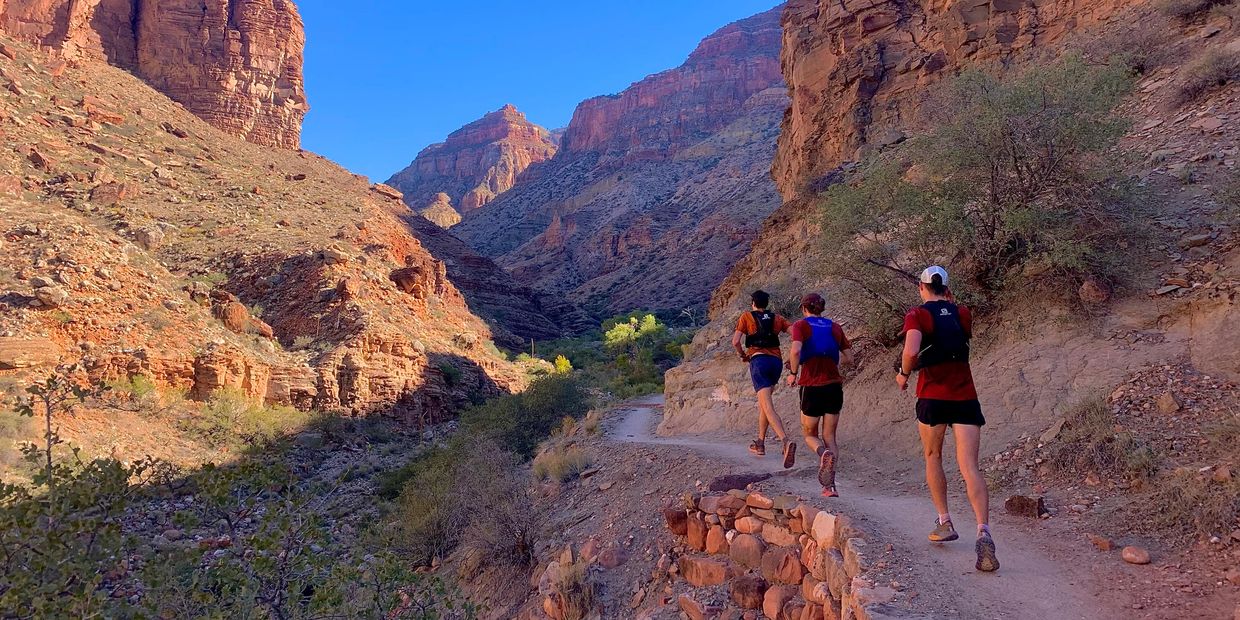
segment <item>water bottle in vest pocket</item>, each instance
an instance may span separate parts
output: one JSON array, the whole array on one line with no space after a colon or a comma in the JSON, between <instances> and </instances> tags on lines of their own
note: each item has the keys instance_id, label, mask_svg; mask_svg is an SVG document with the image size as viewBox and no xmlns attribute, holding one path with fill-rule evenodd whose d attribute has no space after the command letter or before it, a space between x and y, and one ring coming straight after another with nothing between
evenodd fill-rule
<instances>
[{"instance_id":1,"label":"water bottle in vest pocket","mask_svg":"<svg viewBox=\"0 0 1240 620\"><path fill-rule=\"evenodd\" d=\"M839 346L835 339L832 320L826 318L812 316L804 319L811 327L811 337L802 343L800 355L800 360L802 364L810 359L818 357L829 357L838 364L840 354Z\"/></svg>"}]
</instances>

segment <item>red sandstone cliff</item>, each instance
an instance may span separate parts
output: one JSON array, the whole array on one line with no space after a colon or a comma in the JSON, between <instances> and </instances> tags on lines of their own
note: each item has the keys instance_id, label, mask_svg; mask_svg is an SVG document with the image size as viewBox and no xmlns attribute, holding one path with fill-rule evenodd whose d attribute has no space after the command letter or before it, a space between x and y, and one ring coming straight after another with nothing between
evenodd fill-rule
<instances>
[{"instance_id":1,"label":"red sandstone cliff","mask_svg":"<svg viewBox=\"0 0 1240 620\"><path fill-rule=\"evenodd\" d=\"M779 7L722 28L705 39L682 66L644 78L618 95L593 98L580 104L554 158L528 171L518 185L481 210L470 212L453 232L510 271L519 283L563 296L601 315L640 307L669 310L701 307L734 262L745 255L764 218L778 206L779 198L768 172L779 128L787 103L779 70Z\"/></svg>"},{"instance_id":2,"label":"red sandstone cliff","mask_svg":"<svg viewBox=\"0 0 1240 620\"><path fill-rule=\"evenodd\" d=\"M1113 17L1124 7L1142 3L1138 0L1052 0L1035 2L1022 0L789 0L783 19L784 37L781 59L792 105L783 125L772 173L785 199L795 198L808 185L844 161L860 159L867 150L899 140L912 121L927 86L968 66L1008 58L1035 48L1051 48L1067 34Z\"/></svg>"},{"instance_id":3,"label":"red sandstone cliff","mask_svg":"<svg viewBox=\"0 0 1240 620\"><path fill-rule=\"evenodd\" d=\"M129 70L216 127L257 144L294 148L299 145L301 122L308 108L303 84L302 65L305 37L302 22L295 5L287 0L0 0L0 30L13 37L60 50L68 59L97 58Z\"/></svg>"},{"instance_id":4,"label":"red sandstone cliff","mask_svg":"<svg viewBox=\"0 0 1240 620\"><path fill-rule=\"evenodd\" d=\"M663 159L696 142L735 119L742 105L755 93L780 82L780 70L778 57L781 35L779 20L780 7L731 24L704 39L682 66L644 78L619 94L596 97L582 102L577 108L563 137L562 150L573 153L593 151L619 153L626 159Z\"/></svg>"},{"instance_id":5,"label":"red sandstone cliff","mask_svg":"<svg viewBox=\"0 0 1240 620\"><path fill-rule=\"evenodd\" d=\"M528 121L525 115L509 104L453 132L444 142L432 145L421 151L408 167L392 176L386 183L403 191L407 205L442 225L454 223L445 206L463 214L483 206L514 186L519 175L531 165L551 158L556 153L556 146L547 130ZM445 205L439 194L446 194L448 201Z\"/></svg>"}]
</instances>

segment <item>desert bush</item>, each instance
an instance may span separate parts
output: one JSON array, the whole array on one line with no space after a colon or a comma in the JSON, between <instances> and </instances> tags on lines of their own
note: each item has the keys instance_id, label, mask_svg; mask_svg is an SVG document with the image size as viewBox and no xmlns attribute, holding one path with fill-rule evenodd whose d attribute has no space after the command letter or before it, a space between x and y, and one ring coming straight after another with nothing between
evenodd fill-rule
<instances>
[{"instance_id":1,"label":"desert bush","mask_svg":"<svg viewBox=\"0 0 1240 620\"><path fill-rule=\"evenodd\" d=\"M1181 73L1178 96L1181 104L1190 102L1212 91L1219 89L1240 78L1240 52L1211 48L1200 55L1184 67Z\"/></svg>"},{"instance_id":2,"label":"desert bush","mask_svg":"<svg viewBox=\"0 0 1240 620\"><path fill-rule=\"evenodd\" d=\"M894 156L869 162L854 181L833 186L824 195L821 208L825 276L841 283L845 295L871 307L869 321L880 327L898 326L900 313L915 300L913 277L925 264L942 263L953 273L953 289L959 298L983 307L994 302L1010 283L1030 284L1025 268L1035 262L1064 289L1073 290L1087 277L1118 280L1126 263L1123 251L1137 237L1139 213L1126 178L1111 164L1115 157L1107 153L1128 125L1112 112L1132 83L1128 71L1119 66L1089 67L1075 57L1001 78L979 71L967 72L949 84L927 108L932 131L905 144Z\"/></svg>"},{"instance_id":3,"label":"desert bush","mask_svg":"<svg viewBox=\"0 0 1240 620\"><path fill-rule=\"evenodd\" d=\"M1158 7L1161 12L1167 16L1182 20L1189 20L1206 12L1217 6L1230 4L1232 0L1161 0Z\"/></svg>"},{"instance_id":4,"label":"desert bush","mask_svg":"<svg viewBox=\"0 0 1240 620\"><path fill-rule=\"evenodd\" d=\"M495 561L524 565L532 559L535 531L530 512L534 500L529 495L529 480L521 466L521 458L488 439L466 438L415 460L397 500L394 519L391 524L392 544L416 562L424 564L443 556L463 543L494 545L488 549Z\"/></svg>"},{"instance_id":5,"label":"desert bush","mask_svg":"<svg viewBox=\"0 0 1240 620\"><path fill-rule=\"evenodd\" d=\"M1170 26L1165 16L1153 15L1131 25L1127 28L1112 29L1085 47L1085 52L1092 58L1121 65L1138 74L1148 74L1168 61L1170 52Z\"/></svg>"},{"instance_id":6,"label":"desert bush","mask_svg":"<svg viewBox=\"0 0 1240 620\"><path fill-rule=\"evenodd\" d=\"M537 379L523 392L494 399L465 411L461 416L460 434L466 437L487 438L524 458L531 458L538 445L567 416L579 419L589 410L589 398L582 385L571 376L554 375Z\"/></svg>"},{"instance_id":7,"label":"desert bush","mask_svg":"<svg viewBox=\"0 0 1240 620\"><path fill-rule=\"evenodd\" d=\"M1084 400L1069 409L1065 416L1065 423L1060 436L1061 442L1056 455L1050 461L1058 470L1066 472L1096 472L1100 474L1127 477L1137 480L1147 480L1157 472L1159 457L1151 448L1130 432L1116 430L1116 419L1102 397L1094 396Z\"/></svg>"},{"instance_id":8,"label":"desert bush","mask_svg":"<svg viewBox=\"0 0 1240 620\"><path fill-rule=\"evenodd\" d=\"M257 446L274 441L305 426L311 418L311 414L283 405L266 406L252 399L236 388L222 388L215 391L203 405L199 415L190 417L182 423L188 431L200 437L212 446L221 447L239 442L244 445Z\"/></svg>"},{"instance_id":9,"label":"desert bush","mask_svg":"<svg viewBox=\"0 0 1240 620\"><path fill-rule=\"evenodd\" d=\"M447 362L443 362L438 365L439 372L440 371L448 387L452 387L460 384L462 376L462 371L451 363Z\"/></svg>"},{"instance_id":10,"label":"desert bush","mask_svg":"<svg viewBox=\"0 0 1240 620\"><path fill-rule=\"evenodd\" d=\"M593 436L601 434L601 429L602 415L601 411L596 409L588 412L582 423L582 427L585 431L587 435Z\"/></svg>"},{"instance_id":11,"label":"desert bush","mask_svg":"<svg viewBox=\"0 0 1240 620\"><path fill-rule=\"evenodd\" d=\"M557 374L567 374L573 372L573 367L569 359L563 355L557 355L554 359L553 365Z\"/></svg>"},{"instance_id":12,"label":"desert bush","mask_svg":"<svg viewBox=\"0 0 1240 620\"><path fill-rule=\"evenodd\" d=\"M589 467L591 461L578 446L552 444L534 458L532 465L532 472L535 479L540 480L549 480L557 482L565 482L574 478Z\"/></svg>"}]
</instances>

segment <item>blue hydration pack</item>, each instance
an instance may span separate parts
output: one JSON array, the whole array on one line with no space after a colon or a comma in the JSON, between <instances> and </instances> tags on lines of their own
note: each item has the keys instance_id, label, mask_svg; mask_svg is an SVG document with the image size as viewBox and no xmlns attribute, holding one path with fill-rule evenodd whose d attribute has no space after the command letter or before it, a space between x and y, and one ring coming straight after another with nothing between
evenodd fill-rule
<instances>
[{"instance_id":1,"label":"blue hydration pack","mask_svg":"<svg viewBox=\"0 0 1240 620\"><path fill-rule=\"evenodd\" d=\"M811 333L810 338L802 343L800 354L800 362L803 364L810 359L818 357L829 357L838 364L840 353L839 346L834 337L832 320L823 317L811 316L804 319L811 327Z\"/></svg>"}]
</instances>

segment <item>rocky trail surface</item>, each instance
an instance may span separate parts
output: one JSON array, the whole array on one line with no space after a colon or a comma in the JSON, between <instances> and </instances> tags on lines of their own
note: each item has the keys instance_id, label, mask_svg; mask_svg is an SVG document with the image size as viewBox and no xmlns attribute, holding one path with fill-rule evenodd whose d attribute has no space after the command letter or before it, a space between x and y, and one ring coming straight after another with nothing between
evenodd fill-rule
<instances>
[{"instance_id":1,"label":"rocky trail surface","mask_svg":"<svg viewBox=\"0 0 1240 620\"><path fill-rule=\"evenodd\" d=\"M937 546L925 540L934 512L922 485L891 479L867 479L865 472L850 472L846 459L838 476L841 498L826 500L820 497L814 467L802 443L797 466L784 472L773 450L760 460L748 453L742 438L731 441L718 437L658 437L653 433L662 415L662 395L627 402L616 414L606 439L621 448L629 446L682 455L717 463L720 474L743 471L772 476L759 484L765 492L795 494L822 509L850 516L872 541L870 545L887 546L887 565L881 569L899 592L892 604L929 617L1017 619L1155 617L1134 609L1123 591L1113 591L1112 573L1141 567L1114 566L1103 572L1089 549L1063 539L1047 521L1034 521L1002 514L1002 499L992 497L992 527L997 540L1002 568L994 575L975 572L971 533L974 525L963 492L953 488L949 498L962 540ZM847 437L841 437L843 457L847 459Z\"/></svg>"}]
</instances>

